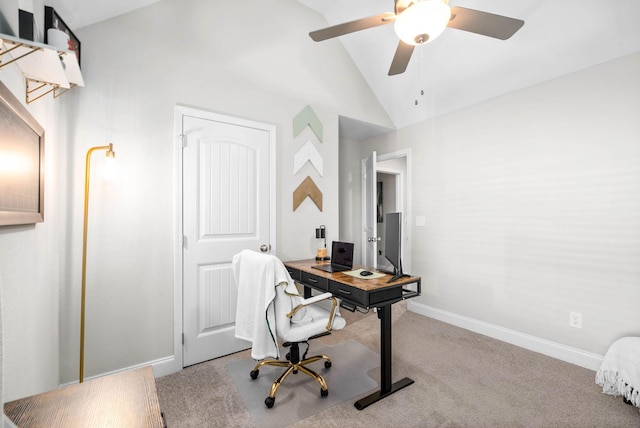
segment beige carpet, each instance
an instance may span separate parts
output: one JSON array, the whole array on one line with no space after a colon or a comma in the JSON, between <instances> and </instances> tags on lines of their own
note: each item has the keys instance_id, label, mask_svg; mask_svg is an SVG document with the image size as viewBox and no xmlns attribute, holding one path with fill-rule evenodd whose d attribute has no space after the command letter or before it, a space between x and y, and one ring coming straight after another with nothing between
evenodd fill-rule
<instances>
[{"instance_id":1,"label":"beige carpet","mask_svg":"<svg viewBox=\"0 0 640 428\"><path fill-rule=\"evenodd\" d=\"M269 393L272 383L285 369L277 367L263 366L257 379L252 380L249 375L256 362L250 358L229 362L227 368L239 392L255 423L259 422L261 427L276 428L287 426L348 400L355 402L357 397L377 388L378 384L366 373L379 367L379 354L353 340L346 340L334 345L317 344L315 340L310 342L311 348L308 356L323 354L330 356L333 363L331 368L325 369L323 360L311 364L310 368L323 376L329 387L328 397L320 397L320 386L317 381L302 373L289 375L279 388L274 406L271 410L265 406L264 402ZM301 345L301 353L305 351L306 345ZM288 350L284 349L280 354L284 356Z\"/></svg>"},{"instance_id":2,"label":"beige carpet","mask_svg":"<svg viewBox=\"0 0 640 428\"><path fill-rule=\"evenodd\" d=\"M414 384L361 411L354 408L352 400L347 400L289 425L293 427L377 427L381 426L410 427L640 427L640 413L637 408L623 403L622 398L605 395L594 381L595 372L406 311L404 304L395 304L393 312L393 380L408 376L415 380ZM229 362L248 358L250 354L246 351L190 367L178 373L157 379L160 404L170 428L185 427L262 427L260 421L254 421L227 368ZM346 314L348 327L316 341L331 345L348 340L355 340L378 353L379 321L374 313L368 315ZM375 368L368 373L376 378L378 372Z\"/></svg>"}]
</instances>

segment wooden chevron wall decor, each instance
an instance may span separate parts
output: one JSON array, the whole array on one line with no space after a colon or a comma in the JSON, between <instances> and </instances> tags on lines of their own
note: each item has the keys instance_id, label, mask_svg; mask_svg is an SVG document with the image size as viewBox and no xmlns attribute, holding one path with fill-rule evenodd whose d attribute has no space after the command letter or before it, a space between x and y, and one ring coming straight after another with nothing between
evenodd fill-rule
<instances>
[{"instance_id":1,"label":"wooden chevron wall decor","mask_svg":"<svg viewBox=\"0 0 640 428\"><path fill-rule=\"evenodd\" d=\"M294 169L293 173L295 174L301 169L303 165L307 162L311 163L321 176L323 175L323 159L322 157L311 141L307 141L307 142L294 156Z\"/></svg>"},{"instance_id":2,"label":"wooden chevron wall decor","mask_svg":"<svg viewBox=\"0 0 640 428\"><path fill-rule=\"evenodd\" d=\"M304 129L308 126L310 127L321 143L323 139L323 126L319 119L315 113L308 104L293 120L293 136L296 137Z\"/></svg>"},{"instance_id":3,"label":"wooden chevron wall decor","mask_svg":"<svg viewBox=\"0 0 640 428\"><path fill-rule=\"evenodd\" d=\"M296 175L308 161L314 167L321 177L324 175L323 166L323 160L322 156L312 141L308 141L294 154L293 165L293 174ZM323 138L323 125L311 107L307 105L293 118L293 133L294 139L308 126L313 132L321 143ZM307 176L293 192L293 211L297 211L296 210L308 196L315 204L322 213L323 207L323 195L320 189L309 175Z\"/></svg>"},{"instance_id":4,"label":"wooden chevron wall decor","mask_svg":"<svg viewBox=\"0 0 640 428\"><path fill-rule=\"evenodd\" d=\"M293 209L295 212L302 202L308 197L312 200L322 213L323 197L322 193L310 176L307 176L299 186L294 190L293 195Z\"/></svg>"}]
</instances>

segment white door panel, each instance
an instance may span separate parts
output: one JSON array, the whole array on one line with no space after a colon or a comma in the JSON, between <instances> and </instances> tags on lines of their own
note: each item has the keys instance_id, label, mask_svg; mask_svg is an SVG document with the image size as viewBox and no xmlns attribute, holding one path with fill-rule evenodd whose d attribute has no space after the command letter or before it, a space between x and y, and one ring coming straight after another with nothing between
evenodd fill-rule
<instances>
[{"instance_id":1,"label":"white door panel","mask_svg":"<svg viewBox=\"0 0 640 428\"><path fill-rule=\"evenodd\" d=\"M235 338L234 327L237 293L231 269L232 256L246 248L258 251L262 245L271 245L271 200L276 201L271 195L270 153L274 130L270 127L213 115L209 118L205 113L204 117L183 116L183 237L183 365L187 366L251 347L249 343Z\"/></svg>"},{"instance_id":2,"label":"white door panel","mask_svg":"<svg viewBox=\"0 0 640 428\"><path fill-rule=\"evenodd\" d=\"M362 250L363 257L362 264L369 267L377 268L377 244L378 240L377 233L377 214L376 169L377 155L374 150L370 157L362 161L362 183L363 189L362 210L363 220L362 218L363 230Z\"/></svg>"}]
</instances>

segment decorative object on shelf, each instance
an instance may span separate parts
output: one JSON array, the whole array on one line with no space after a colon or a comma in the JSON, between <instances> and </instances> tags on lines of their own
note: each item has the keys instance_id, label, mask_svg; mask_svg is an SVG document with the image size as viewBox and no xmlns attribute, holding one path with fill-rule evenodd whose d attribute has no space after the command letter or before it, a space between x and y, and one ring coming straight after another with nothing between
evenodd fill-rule
<instances>
[{"instance_id":1,"label":"decorative object on shelf","mask_svg":"<svg viewBox=\"0 0 640 428\"><path fill-rule=\"evenodd\" d=\"M59 51L51 46L35 42L28 41L3 34L0 34L0 70L13 63L17 64L25 78L25 99L28 104L50 93L57 97L72 87L85 85L78 64L75 53L71 51Z\"/></svg>"},{"instance_id":2,"label":"decorative object on shelf","mask_svg":"<svg viewBox=\"0 0 640 428\"><path fill-rule=\"evenodd\" d=\"M326 261L331 259L327 256L326 233L326 229L325 225L320 225L320 227L316 229L316 239L323 239L323 247L317 249L317 253L316 258L317 261Z\"/></svg>"},{"instance_id":3,"label":"decorative object on shelf","mask_svg":"<svg viewBox=\"0 0 640 428\"><path fill-rule=\"evenodd\" d=\"M294 169L293 173L296 174L302 167L306 162L310 162L322 177L323 173L323 158L317 150L311 141L307 141L307 142L294 156Z\"/></svg>"},{"instance_id":4,"label":"decorative object on shelf","mask_svg":"<svg viewBox=\"0 0 640 428\"><path fill-rule=\"evenodd\" d=\"M34 20L33 13L20 9L19 10L19 38L31 41L35 41L34 34Z\"/></svg>"},{"instance_id":5,"label":"decorative object on shelf","mask_svg":"<svg viewBox=\"0 0 640 428\"><path fill-rule=\"evenodd\" d=\"M321 143L323 139L323 126L319 119L315 113L308 104L293 120L293 136L295 137L304 129L308 126L310 127Z\"/></svg>"},{"instance_id":6,"label":"decorative object on shelf","mask_svg":"<svg viewBox=\"0 0 640 428\"><path fill-rule=\"evenodd\" d=\"M59 50L68 50L70 42L70 36L63 31L53 28L49 28L47 31L47 36L48 44L54 47Z\"/></svg>"},{"instance_id":7,"label":"decorative object on shelf","mask_svg":"<svg viewBox=\"0 0 640 428\"><path fill-rule=\"evenodd\" d=\"M61 50L67 50L75 53L79 67L81 68L81 43L75 35L52 7L45 6L45 44L50 44ZM48 30L53 30L51 29L60 31L67 34L69 36L66 47L56 45L53 40L50 40L51 34ZM60 35L53 35L56 37L56 41L60 40Z\"/></svg>"},{"instance_id":8,"label":"decorative object on shelf","mask_svg":"<svg viewBox=\"0 0 640 428\"><path fill-rule=\"evenodd\" d=\"M85 182L84 197L84 210L82 264L81 306L80 339L80 345L79 382L82 383L84 379L84 349L85 329L86 273L87 238L89 206L90 174L91 156L94 151L101 150L105 150L106 158L115 159L115 154L112 143L105 146L99 146L89 149L86 155Z\"/></svg>"},{"instance_id":9,"label":"decorative object on shelf","mask_svg":"<svg viewBox=\"0 0 640 428\"><path fill-rule=\"evenodd\" d=\"M322 211L322 203L323 197L322 193L315 183L311 178L312 177L307 176L299 186L294 190L293 195L293 210L295 211L304 200L308 197L316 204L320 211Z\"/></svg>"},{"instance_id":10,"label":"decorative object on shelf","mask_svg":"<svg viewBox=\"0 0 640 428\"><path fill-rule=\"evenodd\" d=\"M30 224L44 221L44 130L6 86L0 81L0 225L9 225Z\"/></svg>"}]
</instances>

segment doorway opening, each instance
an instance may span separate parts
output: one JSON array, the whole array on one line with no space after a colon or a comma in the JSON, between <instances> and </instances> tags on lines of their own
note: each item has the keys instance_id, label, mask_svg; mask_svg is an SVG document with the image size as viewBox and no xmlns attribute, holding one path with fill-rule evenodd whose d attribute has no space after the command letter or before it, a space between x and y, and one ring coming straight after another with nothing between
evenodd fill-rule
<instances>
[{"instance_id":1,"label":"doorway opening","mask_svg":"<svg viewBox=\"0 0 640 428\"><path fill-rule=\"evenodd\" d=\"M377 267L382 270L389 271L393 271L393 267L385 256L384 252L386 239L385 232L385 225L384 220L387 213L398 212L403 211L402 196L402 182L404 178L402 172L396 171L384 170L379 166L376 172L377 194L377 229L376 236L378 237L377 256Z\"/></svg>"},{"instance_id":2,"label":"doorway opening","mask_svg":"<svg viewBox=\"0 0 640 428\"><path fill-rule=\"evenodd\" d=\"M403 212L402 231L402 258L404 270L411 273L412 261L411 198L411 151L408 149L400 151L378 155L373 151L370 157L362 160L363 176L362 196L363 205L362 234L363 264L383 270L393 270L391 265L384 255L385 214L392 212ZM375 185L367 177L374 177Z\"/></svg>"}]
</instances>

